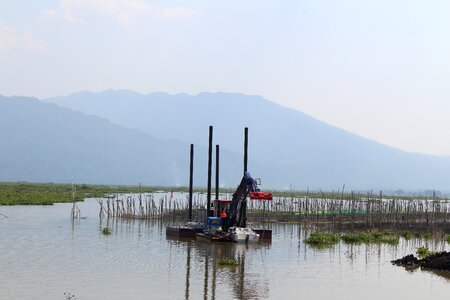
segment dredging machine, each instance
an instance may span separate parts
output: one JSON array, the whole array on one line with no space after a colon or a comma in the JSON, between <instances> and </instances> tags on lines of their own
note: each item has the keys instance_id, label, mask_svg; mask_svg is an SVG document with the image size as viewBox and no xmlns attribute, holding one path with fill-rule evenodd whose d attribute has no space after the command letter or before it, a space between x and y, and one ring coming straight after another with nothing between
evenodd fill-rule
<instances>
[{"instance_id":1,"label":"dredging machine","mask_svg":"<svg viewBox=\"0 0 450 300\"><path fill-rule=\"evenodd\" d=\"M166 235L174 237L194 237L203 240L226 242L243 242L248 243L257 242L261 240L271 240L272 234L271 229L254 229L247 227L247 199L256 200L272 200L273 197L271 192L263 192L258 188L259 182L253 178L247 170L248 158L248 128L246 127L244 131L244 169L243 176L237 188L233 194L232 200L219 199L219 145L216 145L216 199L211 201L211 180L212 158L212 141L213 129L210 125L209 130L208 175L206 214L194 223L192 217L192 196L193 174L193 146L191 143L190 156L189 202L188 220L184 226L169 226L166 230Z\"/></svg>"}]
</instances>

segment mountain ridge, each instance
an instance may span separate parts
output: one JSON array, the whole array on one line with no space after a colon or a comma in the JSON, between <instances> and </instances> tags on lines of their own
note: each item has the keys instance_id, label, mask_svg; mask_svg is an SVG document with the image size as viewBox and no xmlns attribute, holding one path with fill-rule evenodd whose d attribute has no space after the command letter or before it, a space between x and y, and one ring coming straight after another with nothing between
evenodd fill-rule
<instances>
[{"instance_id":1,"label":"mountain ridge","mask_svg":"<svg viewBox=\"0 0 450 300\"><path fill-rule=\"evenodd\" d=\"M345 183L347 189L403 189L407 190L432 189L450 190L450 185L446 179L450 174L450 158L402 151L356 135L322 122L301 112L275 104L259 96L223 93L201 93L197 95L157 93L147 95L125 90L110 90L99 93L83 92L64 97L47 99L43 102L31 97L0 97L0 138L8 143L0 152L0 180L68 182L73 175L86 183L144 184L187 185L188 147L190 143L196 144L195 186L206 186L206 149L208 125L214 125L214 142L221 144L221 186L232 187L237 184L242 173L243 127L248 126L250 130L249 154L250 158L249 169L255 177L262 177L265 186L286 189L293 187L297 189L339 189ZM23 149L36 149L30 153Z\"/></svg>"},{"instance_id":2,"label":"mountain ridge","mask_svg":"<svg viewBox=\"0 0 450 300\"><path fill-rule=\"evenodd\" d=\"M160 140L139 131L120 127L103 118L87 115L49 103L44 103L32 97L0 97L0 139L5 142L0 149L0 181L70 182L72 178L81 183L130 184L142 183L152 185L187 185L189 145L176 140ZM222 185L233 186L236 176L240 161L237 155L224 150L223 157L231 162L230 167L224 167ZM206 178L199 165L206 165L206 148L196 146L196 159L195 186L205 186Z\"/></svg>"},{"instance_id":3,"label":"mountain ridge","mask_svg":"<svg viewBox=\"0 0 450 300\"><path fill-rule=\"evenodd\" d=\"M425 153L414 151L403 150L376 140L359 135L350 131L307 114L297 109L279 104L271 101L259 95L253 94L247 94L235 92L212 92L206 91L195 94L183 93L185 92L177 93L157 92L143 93L127 89L107 89L96 92L88 91L82 91L71 93L65 96L50 97L38 99L44 102L57 103L60 99L83 96L93 96L101 94L107 95L111 93L125 93L143 98L155 96L162 96L167 97L180 96L195 97L200 96L223 95L233 95L245 97L255 97L279 107L285 109L293 111L313 120L324 124L335 129L366 140L366 141L375 143L389 148L407 153L414 154L425 155L430 157L449 158L450 160L450 155Z\"/></svg>"},{"instance_id":4,"label":"mountain ridge","mask_svg":"<svg viewBox=\"0 0 450 300\"><path fill-rule=\"evenodd\" d=\"M44 100L86 113L103 117L120 126L138 129L158 138L173 138L186 142L205 145L207 141L206 134L208 125L214 125L215 139L220 141L221 147L242 155L242 131L245 126L250 127L250 157L256 161L268 166L270 170L269 179L279 178L285 182L285 188L290 181L296 185L331 188L345 183L352 187L370 188L383 187L395 188L449 186L443 178L449 176L450 164L450 157L429 155L403 151L357 135L340 128L325 123L302 112L276 104L260 96L234 93L216 93L204 92L196 95L157 93L143 94L127 90L108 90L103 92L78 94ZM437 173L434 181L421 173L432 172Z\"/></svg>"}]
</instances>

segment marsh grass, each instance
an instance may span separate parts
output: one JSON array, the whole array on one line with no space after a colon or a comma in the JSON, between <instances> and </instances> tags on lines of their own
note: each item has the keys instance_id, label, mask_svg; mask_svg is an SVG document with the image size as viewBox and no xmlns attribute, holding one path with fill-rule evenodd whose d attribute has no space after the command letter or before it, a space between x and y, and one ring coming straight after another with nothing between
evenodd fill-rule
<instances>
[{"instance_id":1,"label":"marsh grass","mask_svg":"<svg viewBox=\"0 0 450 300\"><path fill-rule=\"evenodd\" d=\"M367 243L365 244L376 243L398 244L399 240L399 235L395 233L391 232L369 231L366 232L346 234L341 236L341 238L345 243L350 244L354 244Z\"/></svg>"},{"instance_id":2,"label":"marsh grass","mask_svg":"<svg viewBox=\"0 0 450 300\"><path fill-rule=\"evenodd\" d=\"M371 230L373 231L368 231L353 233L336 234L332 233L322 232L323 233L317 232L312 234L303 241L310 246L325 248L335 245L341 240L347 244L383 244L398 245L401 236L407 240L414 238L418 238L428 240L434 237L431 233L409 232L410 231L402 232L383 231ZM450 234L444 236L441 234L435 237L443 238L450 243Z\"/></svg>"},{"instance_id":3,"label":"marsh grass","mask_svg":"<svg viewBox=\"0 0 450 300\"><path fill-rule=\"evenodd\" d=\"M312 246L321 247L331 246L339 242L340 238L340 234L326 233L312 233L309 237L304 240L305 243Z\"/></svg>"},{"instance_id":4,"label":"marsh grass","mask_svg":"<svg viewBox=\"0 0 450 300\"><path fill-rule=\"evenodd\" d=\"M413 238L429 240L433 238L433 234L429 232L417 232L405 231L400 234L405 240L409 240ZM442 233L437 233L438 235L442 235Z\"/></svg>"},{"instance_id":5,"label":"marsh grass","mask_svg":"<svg viewBox=\"0 0 450 300\"><path fill-rule=\"evenodd\" d=\"M0 205L51 205L55 203L67 203L73 201L73 184L35 183L21 182L0 182ZM95 198L102 197L106 194L121 193L127 193L152 192L156 190L170 190L175 191L176 188L152 187L124 186L91 185L85 184L75 184L76 191L76 201L82 201L86 198Z\"/></svg>"}]
</instances>

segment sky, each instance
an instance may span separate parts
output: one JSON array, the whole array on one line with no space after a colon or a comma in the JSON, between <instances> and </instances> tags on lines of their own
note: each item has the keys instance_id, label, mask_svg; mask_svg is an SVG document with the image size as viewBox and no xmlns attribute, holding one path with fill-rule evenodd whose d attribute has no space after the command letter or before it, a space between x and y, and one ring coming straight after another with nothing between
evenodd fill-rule
<instances>
[{"instance_id":1,"label":"sky","mask_svg":"<svg viewBox=\"0 0 450 300\"><path fill-rule=\"evenodd\" d=\"M225 1L203 0L176 1L124 0L0 0L0 94L30 96L42 98L65 95L84 90L129 89L144 93L159 92L195 94L206 91L218 91L260 95L276 103L299 110L328 123L387 145L408 151L450 156L450 1L352 0L293 0L277 1L255 0Z\"/></svg>"}]
</instances>

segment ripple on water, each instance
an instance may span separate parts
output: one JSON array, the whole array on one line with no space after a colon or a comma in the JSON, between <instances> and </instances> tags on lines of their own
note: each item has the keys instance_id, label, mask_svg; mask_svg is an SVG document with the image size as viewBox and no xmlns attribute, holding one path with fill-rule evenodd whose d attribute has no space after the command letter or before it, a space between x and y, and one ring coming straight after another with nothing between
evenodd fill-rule
<instances>
[{"instance_id":1,"label":"ripple on water","mask_svg":"<svg viewBox=\"0 0 450 300\"><path fill-rule=\"evenodd\" d=\"M9 219L0 219L0 299L63 299L64 292L70 292L81 299L185 299L187 295L191 299L207 298L224 299L332 299L401 299L445 299L450 291L450 281L434 273L421 271L408 272L401 268L392 266L388 261L414 252L419 245L427 243L421 240L401 241L398 246L380 245L348 245L341 243L326 249L318 250L303 244L306 232L300 226L289 224L273 224L273 242L268 244L248 245L227 244L223 245L166 239L164 229L166 225L154 221L124 220L99 220L97 203L91 200L79 205L84 219L72 223L70 219L70 204L60 204L52 206L2 207L2 213L8 215ZM238 267L223 267L216 265L219 258L239 259L240 263ZM448 244L427 242L428 246L436 250L448 250ZM112 235L104 236L100 231L105 227L111 227Z\"/></svg>"}]
</instances>

